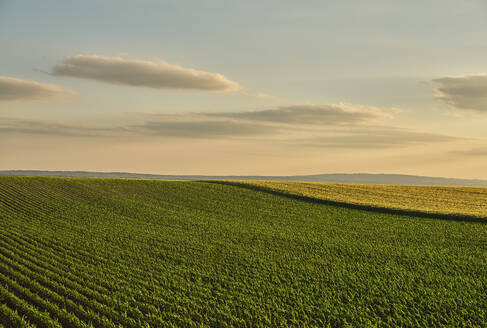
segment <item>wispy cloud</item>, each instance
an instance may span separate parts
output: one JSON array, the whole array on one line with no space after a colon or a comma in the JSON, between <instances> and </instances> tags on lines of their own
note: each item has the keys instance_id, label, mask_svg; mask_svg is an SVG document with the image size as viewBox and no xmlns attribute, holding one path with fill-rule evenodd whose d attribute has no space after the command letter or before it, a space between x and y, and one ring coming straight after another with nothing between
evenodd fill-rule
<instances>
[{"instance_id":1,"label":"wispy cloud","mask_svg":"<svg viewBox=\"0 0 487 328\"><path fill-rule=\"evenodd\" d=\"M344 130L342 131L334 131L333 134L328 133L304 140L304 144L308 146L324 148L339 148L368 149L395 148L407 146L431 144L464 140L463 138L440 134L416 131L409 129L395 127L379 126L365 128Z\"/></svg>"},{"instance_id":2,"label":"wispy cloud","mask_svg":"<svg viewBox=\"0 0 487 328\"><path fill-rule=\"evenodd\" d=\"M458 155L473 157L487 157L487 147L479 147L475 148L468 149L456 150L449 152L456 155Z\"/></svg>"},{"instance_id":3,"label":"wispy cloud","mask_svg":"<svg viewBox=\"0 0 487 328\"><path fill-rule=\"evenodd\" d=\"M304 105L282 106L272 109L256 111L238 112L199 113L202 115L212 117L227 118L253 121L258 122L269 122L287 124L331 125L339 125L364 123L391 117L377 108L351 105L347 104L330 104L328 105Z\"/></svg>"},{"instance_id":4,"label":"wispy cloud","mask_svg":"<svg viewBox=\"0 0 487 328\"><path fill-rule=\"evenodd\" d=\"M459 110L470 110L480 112L487 112L487 74L479 74L475 75L448 76L432 80L440 85L434 91L435 98Z\"/></svg>"},{"instance_id":5,"label":"wispy cloud","mask_svg":"<svg viewBox=\"0 0 487 328\"><path fill-rule=\"evenodd\" d=\"M75 92L56 85L38 82L30 80L24 80L16 78L0 76L0 102L16 102L51 99L62 98L74 95Z\"/></svg>"},{"instance_id":6,"label":"wispy cloud","mask_svg":"<svg viewBox=\"0 0 487 328\"><path fill-rule=\"evenodd\" d=\"M121 133L123 129L115 128L100 128L69 124L59 122L43 120L27 119L18 118L0 117L0 133L17 133L24 134L47 135L67 136L86 137L95 137L110 136Z\"/></svg>"},{"instance_id":7,"label":"wispy cloud","mask_svg":"<svg viewBox=\"0 0 487 328\"><path fill-rule=\"evenodd\" d=\"M378 109L347 105L297 105L279 107L274 109L234 113L230 112L211 113L207 112L176 114L139 114L131 118L132 121L122 126L112 127L91 127L65 124L53 122L18 119L2 119L0 125L0 133L21 133L86 137L117 137L195 139L248 139L265 140L293 147L308 147L341 149L370 149L391 148L452 142L466 139L447 135L431 133L377 124L378 120L388 116Z\"/></svg>"},{"instance_id":8,"label":"wispy cloud","mask_svg":"<svg viewBox=\"0 0 487 328\"><path fill-rule=\"evenodd\" d=\"M193 121L189 120L185 121L148 121L144 124L128 126L132 132L146 135L150 135L166 137L187 138L207 138L230 137L246 137L272 135L279 132L279 128L272 126L261 125L238 121L205 121L197 120Z\"/></svg>"},{"instance_id":9,"label":"wispy cloud","mask_svg":"<svg viewBox=\"0 0 487 328\"><path fill-rule=\"evenodd\" d=\"M158 89L191 89L211 91L233 91L241 89L239 84L218 73L211 73L182 67L178 65L168 63L164 61L152 62L153 61L126 59L119 57L109 57L94 55L82 55L77 55L65 58L62 62L53 67L51 74L59 76L69 76L78 78L89 79L112 84L153 88Z\"/></svg>"}]
</instances>

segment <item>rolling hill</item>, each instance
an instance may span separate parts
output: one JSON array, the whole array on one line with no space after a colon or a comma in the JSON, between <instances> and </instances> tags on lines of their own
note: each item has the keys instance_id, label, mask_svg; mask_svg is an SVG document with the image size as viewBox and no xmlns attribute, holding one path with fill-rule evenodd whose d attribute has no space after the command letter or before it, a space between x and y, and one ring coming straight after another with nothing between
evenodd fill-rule
<instances>
[{"instance_id":1,"label":"rolling hill","mask_svg":"<svg viewBox=\"0 0 487 328\"><path fill-rule=\"evenodd\" d=\"M0 324L6 327L308 327L459 327L478 327L484 325L487 317L487 232L485 220L461 221L439 216L435 218L387 213L326 204L236 185L212 182L80 178L0 177Z\"/></svg>"},{"instance_id":2,"label":"rolling hill","mask_svg":"<svg viewBox=\"0 0 487 328\"><path fill-rule=\"evenodd\" d=\"M365 173L343 174L327 174L284 176L254 176L224 175L220 176L202 175L166 175L135 173L119 172L99 172L77 171L51 171L29 170L5 170L0 172L0 176L41 176L64 177L87 177L110 178L152 179L171 180L225 180L278 181L311 182L345 183L356 184L376 184L409 185L444 186L470 186L487 187L487 180L473 179L462 179L420 176L399 174L369 174Z\"/></svg>"}]
</instances>

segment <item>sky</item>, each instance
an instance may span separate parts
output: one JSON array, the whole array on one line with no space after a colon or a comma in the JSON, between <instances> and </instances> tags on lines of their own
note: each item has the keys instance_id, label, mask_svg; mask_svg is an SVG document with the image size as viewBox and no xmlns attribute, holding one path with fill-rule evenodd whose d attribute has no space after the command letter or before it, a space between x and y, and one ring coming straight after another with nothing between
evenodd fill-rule
<instances>
[{"instance_id":1,"label":"sky","mask_svg":"<svg viewBox=\"0 0 487 328\"><path fill-rule=\"evenodd\" d=\"M0 170L19 169L113 171L166 174L255 175L288 175L330 173L392 173L487 179L487 4L484 0L459 0L229 1L162 1L144 0L26 1L0 0Z\"/></svg>"}]
</instances>

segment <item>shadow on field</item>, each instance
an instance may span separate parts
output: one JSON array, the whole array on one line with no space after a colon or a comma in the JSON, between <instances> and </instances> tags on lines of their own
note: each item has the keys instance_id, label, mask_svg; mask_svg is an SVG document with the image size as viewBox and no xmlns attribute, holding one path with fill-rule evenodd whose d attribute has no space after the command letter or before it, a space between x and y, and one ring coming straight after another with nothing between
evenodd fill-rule
<instances>
[{"instance_id":1,"label":"shadow on field","mask_svg":"<svg viewBox=\"0 0 487 328\"><path fill-rule=\"evenodd\" d=\"M466 222L472 222L486 225L487 221L485 218L467 215L447 214L432 213L415 210L396 209L390 208L380 207L369 205L363 205L343 202L316 198L312 197L288 193L260 186L252 185L235 181L199 180L198 182L212 183L233 186L275 195L316 204L323 204L345 208L362 210L372 212L389 214L402 215L425 218L429 218L453 221Z\"/></svg>"}]
</instances>

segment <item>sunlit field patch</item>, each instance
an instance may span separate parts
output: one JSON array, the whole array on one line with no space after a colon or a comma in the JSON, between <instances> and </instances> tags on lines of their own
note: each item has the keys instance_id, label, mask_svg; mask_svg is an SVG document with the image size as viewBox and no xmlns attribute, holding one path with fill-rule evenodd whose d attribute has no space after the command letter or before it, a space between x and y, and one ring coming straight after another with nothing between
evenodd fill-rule
<instances>
[{"instance_id":1,"label":"sunlit field patch","mask_svg":"<svg viewBox=\"0 0 487 328\"><path fill-rule=\"evenodd\" d=\"M240 181L244 184L261 187L291 195L298 195L317 199L383 208L396 209L457 216L469 216L487 219L487 188L481 187L422 186L377 185L355 184L321 183L299 182L262 181Z\"/></svg>"}]
</instances>

